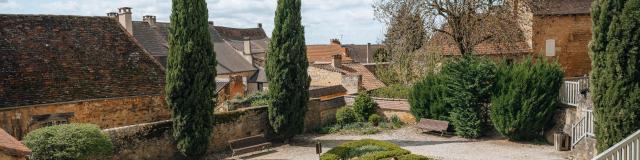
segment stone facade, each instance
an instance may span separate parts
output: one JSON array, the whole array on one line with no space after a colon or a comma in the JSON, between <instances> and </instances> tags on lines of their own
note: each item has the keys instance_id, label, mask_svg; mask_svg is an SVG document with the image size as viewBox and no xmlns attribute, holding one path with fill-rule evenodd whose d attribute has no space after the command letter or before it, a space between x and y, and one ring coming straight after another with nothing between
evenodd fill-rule
<instances>
[{"instance_id":1,"label":"stone facade","mask_svg":"<svg viewBox=\"0 0 640 160\"><path fill-rule=\"evenodd\" d=\"M336 122L336 118L335 116L338 109L346 105L345 98L341 97L331 99L327 100L322 100L318 98L311 99L309 102L308 110L305 116L305 132L313 131L311 130L322 127Z\"/></svg>"},{"instance_id":2,"label":"stone facade","mask_svg":"<svg viewBox=\"0 0 640 160\"><path fill-rule=\"evenodd\" d=\"M308 66L308 73L311 78L311 82L310 85L313 86L330 86L341 85L342 79L342 74L338 72L334 72L319 68L310 66L309 68Z\"/></svg>"},{"instance_id":3,"label":"stone facade","mask_svg":"<svg viewBox=\"0 0 640 160\"><path fill-rule=\"evenodd\" d=\"M553 58L558 60L565 72L565 77L575 77L587 75L591 70L591 61L588 52L588 45L591 39L591 18L589 14L570 14L568 15L535 15L533 19L533 39L534 53ZM547 55L547 47L548 41L554 41L555 45L554 44L555 55Z\"/></svg>"},{"instance_id":4,"label":"stone facade","mask_svg":"<svg viewBox=\"0 0 640 160\"><path fill-rule=\"evenodd\" d=\"M29 132L42 127L53 121L65 121L62 123L90 123L95 124L103 128L111 128L143 123L155 122L162 120L166 120L170 118L170 113L166 104L163 96L141 96L137 97L131 97L100 99L38 105L7 108L0 109L0 126L10 134L20 139Z\"/></svg>"}]
</instances>

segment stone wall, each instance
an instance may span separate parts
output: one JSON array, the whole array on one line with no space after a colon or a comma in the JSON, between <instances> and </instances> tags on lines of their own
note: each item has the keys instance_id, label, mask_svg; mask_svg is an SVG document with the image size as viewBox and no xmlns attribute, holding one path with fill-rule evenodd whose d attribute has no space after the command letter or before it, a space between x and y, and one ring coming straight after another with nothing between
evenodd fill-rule
<instances>
[{"instance_id":1,"label":"stone wall","mask_svg":"<svg viewBox=\"0 0 640 160\"><path fill-rule=\"evenodd\" d=\"M112 98L61 103L26 106L0 109L0 126L11 135L20 139L27 133L43 126L47 122L40 119L45 119L59 115L64 115L69 123L88 123L95 124L103 128L111 128L136 124L153 122L170 119L170 115L163 96L140 96L136 97Z\"/></svg>"},{"instance_id":2,"label":"stone wall","mask_svg":"<svg viewBox=\"0 0 640 160\"><path fill-rule=\"evenodd\" d=\"M392 99L384 98L372 97L373 99L378 105L376 112L388 120L394 115L397 115L401 121L407 124L412 124L416 123L416 119L413 115L410 110L410 105L406 99ZM345 96L345 100L348 105L352 105L355 101L356 96Z\"/></svg>"},{"instance_id":3,"label":"stone wall","mask_svg":"<svg viewBox=\"0 0 640 160\"><path fill-rule=\"evenodd\" d=\"M311 78L311 81L310 85L313 86L330 86L341 85L342 83L342 74L337 72L334 72L322 69L315 67L311 66L309 67L308 68L308 73Z\"/></svg>"},{"instance_id":4,"label":"stone wall","mask_svg":"<svg viewBox=\"0 0 640 160\"><path fill-rule=\"evenodd\" d=\"M338 109L346 105L344 97L336 97L336 98L325 100L321 100L318 98L311 99L309 102L309 109L306 114L305 119L305 132L313 131L311 130L328 125L336 122L336 118L335 116Z\"/></svg>"},{"instance_id":5,"label":"stone wall","mask_svg":"<svg viewBox=\"0 0 640 160\"><path fill-rule=\"evenodd\" d=\"M409 110L399 110L382 108L378 108L377 111L378 114L383 116L385 119L390 120L391 118L391 117L395 115L399 117L402 122L406 124L414 124L416 123L416 119L413 115Z\"/></svg>"},{"instance_id":6,"label":"stone wall","mask_svg":"<svg viewBox=\"0 0 640 160\"><path fill-rule=\"evenodd\" d=\"M173 141L171 137L172 121L160 121L162 122L149 123L130 126L110 129L105 130L112 140L116 148L116 152L112 158L115 159L172 159L172 157L179 157ZM208 152L211 153L222 151L228 149L228 145L227 141L262 134L270 135L268 134L269 127L266 107L254 107L231 112L216 114L217 118L210 144Z\"/></svg>"},{"instance_id":7,"label":"stone wall","mask_svg":"<svg viewBox=\"0 0 640 160\"><path fill-rule=\"evenodd\" d=\"M544 16L536 15L533 19L533 42L534 52L543 56L545 56L546 40L553 39L555 40L556 58L561 65L565 72L565 77L573 77L582 76L589 73L591 69L591 61L588 52L588 44L591 39L591 18L587 13L582 15L570 15Z\"/></svg>"}]
</instances>

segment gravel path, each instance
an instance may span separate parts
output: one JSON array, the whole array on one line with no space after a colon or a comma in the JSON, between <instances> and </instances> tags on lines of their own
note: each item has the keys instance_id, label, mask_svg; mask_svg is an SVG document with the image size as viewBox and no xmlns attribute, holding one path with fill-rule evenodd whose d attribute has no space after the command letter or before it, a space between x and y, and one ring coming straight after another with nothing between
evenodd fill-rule
<instances>
[{"instance_id":1,"label":"gravel path","mask_svg":"<svg viewBox=\"0 0 640 160\"><path fill-rule=\"evenodd\" d=\"M413 153L432 157L436 157L445 160L549 160L566 159L569 153L565 152L555 151L554 147L550 145L542 145L518 143L512 142L499 138L491 138L479 140L468 140L463 138L453 137L441 137L433 135L418 133L414 127L405 127L401 129L373 135L303 135L296 138L295 142L290 145L284 145L275 147L272 151L246 157L242 157L242 159L280 159L311 160L318 159L318 155L315 154L315 141L320 141L323 145L323 152L344 142L368 138L373 139L390 141L397 144Z\"/></svg>"}]
</instances>

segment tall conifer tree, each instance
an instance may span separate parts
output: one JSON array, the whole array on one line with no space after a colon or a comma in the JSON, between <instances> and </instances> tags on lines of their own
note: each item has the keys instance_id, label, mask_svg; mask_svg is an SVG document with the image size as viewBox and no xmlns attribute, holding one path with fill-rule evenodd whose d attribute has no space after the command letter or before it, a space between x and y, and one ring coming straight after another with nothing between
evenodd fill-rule
<instances>
[{"instance_id":1,"label":"tall conifer tree","mask_svg":"<svg viewBox=\"0 0 640 160\"><path fill-rule=\"evenodd\" d=\"M169 54L165 89L167 102L172 112L173 128L173 136L176 141L178 150L188 157L196 158L204 155L207 149L212 130L213 120L213 110L216 94L215 90L216 62L213 46L208 28L208 12L205 0L173 0L172 6L171 23L169 29Z\"/></svg>"},{"instance_id":2,"label":"tall conifer tree","mask_svg":"<svg viewBox=\"0 0 640 160\"><path fill-rule=\"evenodd\" d=\"M269 83L269 95L270 101L268 110L269 116L269 120L274 132L282 138L290 138L297 134L302 132L304 127L304 117L306 113L309 96L308 91L310 83L310 78L307 73L308 61L306 55L306 47L304 33L304 29L301 23L301 0L278 0L278 4L274 21L275 27L272 34L272 38L269 46L266 65L266 72Z\"/></svg>"},{"instance_id":3,"label":"tall conifer tree","mask_svg":"<svg viewBox=\"0 0 640 160\"><path fill-rule=\"evenodd\" d=\"M593 38L590 45L592 62L591 88L596 117L596 126L597 146L598 150L603 151L612 146L640 128L640 8L640 0L596 0L592 8Z\"/></svg>"}]
</instances>

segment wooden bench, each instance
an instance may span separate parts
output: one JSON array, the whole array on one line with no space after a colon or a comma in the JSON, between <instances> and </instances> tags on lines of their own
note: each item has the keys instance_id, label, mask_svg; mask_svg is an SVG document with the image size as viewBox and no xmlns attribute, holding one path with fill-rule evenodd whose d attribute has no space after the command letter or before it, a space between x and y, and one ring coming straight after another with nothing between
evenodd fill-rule
<instances>
[{"instance_id":1,"label":"wooden bench","mask_svg":"<svg viewBox=\"0 0 640 160\"><path fill-rule=\"evenodd\" d=\"M232 157L235 156L247 153L265 150L271 147L272 143L267 141L264 134L260 134L262 135L258 135L234 140L228 141L230 147L232 151Z\"/></svg>"},{"instance_id":2,"label":"wooden bench","mask_svg":"<svg viewBox=\"0 0 640 160\"><path fill-rule=\"evenodd\" d=\"M417 125L418 128L422 130L422 132L430 132L432 131L439 132L442 134L439 136L443 136L443 134L447 132L449 126L449 122L447 121L434 120L430 119L424 119L423 117Z\"/></svg>"}]
</instances>

